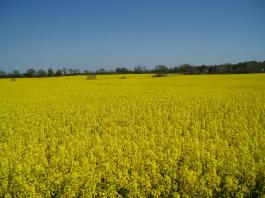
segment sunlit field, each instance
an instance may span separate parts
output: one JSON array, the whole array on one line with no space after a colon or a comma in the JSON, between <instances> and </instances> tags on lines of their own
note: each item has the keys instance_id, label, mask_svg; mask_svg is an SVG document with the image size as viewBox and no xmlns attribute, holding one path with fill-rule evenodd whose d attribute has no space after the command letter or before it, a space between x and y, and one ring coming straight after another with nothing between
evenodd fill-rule
<instances>
[{"instance_id":1,"label":"sunlit field","mask_svg":"<svg viewBox=\"0 0 265 198\"><path fill-rule=\"evenodd\" d=\"M97 76L97 80L87 80L85 76L23 79L0 79L0 197L212 197L256 197L265 195L265 74L231 75L169 75L168 77L154 78L150 75L135 75L109 75Z\"/></svg>"}]
</instances>

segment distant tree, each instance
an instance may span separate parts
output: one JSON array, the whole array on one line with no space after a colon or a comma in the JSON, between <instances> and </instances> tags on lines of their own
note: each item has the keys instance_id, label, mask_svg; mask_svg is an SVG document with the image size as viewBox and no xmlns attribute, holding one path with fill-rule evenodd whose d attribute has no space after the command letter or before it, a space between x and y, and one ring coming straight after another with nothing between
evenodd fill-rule
<instances>
[{"instance_id":1,"label":"distant tree","mask_svg":"<svg viewBox=\"0 0 265 198\"><path fill-rule=\"evenodd\" d=\"M193 66L189 64L184 64L171 68L166 67L168 66L162 65L158 65L152 70L148 70L144 67L139 66L135 67L133 71L131 71L124 67L118 67L115 71L111 70L106 70L102 68L92 73L97 74L108 74L119 73L124 74L133 72L134 73L149 73L153 72L159 75L155 75L152 77L158 77L167 76L162 74L172 73L195 74L214 74L221 73L219 74L234 73L265 73L265 61L261 62L253 61L247 61L245 62L240 62L236 64L227 63L218 65L209 65ZM61 69L56 71L56 73L50 68L47 74L45 70L40 70L37 72L31 68L21 75L18 70L14 70L13 72L7 73L4 71L0 71L0 78L21 77L30 77L41 76L39 77L47 76L51 77L56 75L57 76L68 75L66 74L73 75L78 75L83 73L78 69L68 69L68 73L66 68ZM88 70L84 70L83 74L92 74Z\"/></svg>"},{"instance_id":2,"label":"distant tree","mask_svg":"<svg viewBox=\"0 0 265 198\"><path fill-rule=\"evenodd\" d=\"M87 75L93 73L89 71L87 71L89 70L84 70L84 74Z\"/></svg>"},{"instance_id":3,"label":"distant tree","mask_svg":"<svg viewBox=\"0 0 265 198\"><path fill-rule=\"evenodd\" d=\"M114 74L115 73L114 70L111 69L106 72L109 74Z\"/></svg>"},{"instance_id":4,"label":"distant tree","mask_svg":"<svg viewBox=\"0 0 265 198\"><path fill-rule=\"evenodd\" d=\"M145 67L141 66L139 66L139 65L134 68L134 73L139 74L141 74L147 72L147 69Z\"/></svg>"},{"instance_id":5,"label":"distant tree","mask_svg":"<svg viewBox=\"0 0 265 198\"><path fill-rule=\"evenodd\" d=\"M79 75L81 73L79 69L74 69L73 72L74 75Z\"/></svg>"},{"instance_id":6,"label":"distant tree","mask_svg":"<svg viewBox=\"0 0 265 198\"><path fill-rule=\"evenodd\" d=\"M48 74L46 74L50 77L54 76L54 72L50 67L48 70Z\"/></svg>"},{"instance_id":7,"label":"distant tree","mask_svg":"<svg viewBox=\"0 0 265 198\"><path fill-rule=\"evenodd\" d=\"M36 71L33 69L28 69L25 74L26 77L35 77L36 75Z\"/></svg>"},{"instance_id":8,"label":"distant tree","mask_svg":"<svg viewBox=\"0 0 265 198\"><path fill-rule=\"evenodd\" d=\"M159 65L155 66L154 72L157 73L168 73L169 71L168 67L164 65Z\"/></svg>"},{"instance_id":9,"label":"distant tree","mask_svg":"<svg viewBox=\"0 0 265 198\"><path fill-rule=\"evenodd\" d=\"M115 70L117 74L128 74L129 72L129 70L127 68L123 67L121 68L116 68Z\"/></svg>"},{"instance_id":10,"label":"distant tree","mask_svg":"<svg viewBox=\"0 0 265 198\"><path fill-rule=\"evenodd\" d=\"M184 64L180 65L179 69L180 73L187 74L193 74L194 71L193 66L192 66L189 64Z\"/></svg>"},{"instance_id":11,"label":"distant tree","mask_svg":"<svg viewBox=\"0 0 265 198\"><path fill-rule=\"evenodd\" d=\"M174 67L169 69L170 72L173 73L179 73L179 67L177 66Z\"/></svg>"},{"instance_id":12,"label":"distant tree","mask_svg":"<svg viewBox=\"0 0 265 198\"><path fill-rule=\"evenodd\" d=\"M80 75L81 73L80 69L68 69L68 74L71 75ZM63 72L63 74L66 75L67 73L67 71L64 67Z\"/></svg>"},{"instance_id":13,"label":"distant tree","mask_svg":"<svg viewBox=\"0 0 265 198\"><path fill-rule=\"evenodd\" d=\"M221 74L222 73L233 73L233 65L230 63L226 63L222 65L220 65Z\"/></svg>"},{"instance_id":14,"label":"distant tree","mask_svg":"<svg viewBox=\"0 0 265 198\"><path fill-rule=\"evenodd\" d=\"M202 65L197 67L198 73L208 73L208 67L206 65Z\"/></svg>"},{"instance_id":15,"label":"distant tree","mask_svg":"<svg viewBox=\"0 0 265 198\"><path fill-rule=\"evenodd\" d=\"M260 72L265 72L265 61L264 61L260 63L259 68Z\"/></svg>"},{"instance_id":16,"label":"distant tree","mask_svg":"<svg viewBox=\"0 0 265 198\"><path fill-rule=\"evenodd\" d=\"M213 74L215 74L217 71L217 66L215 65L213 66L207 66L208 70L208 73Z\"/></svg>"},{"instance_id":17,"label":"distant tree","mask_svg":"<svg viewBox=\"0 0 265 198\"><path fill-rule=\"evenodd\" d=\"M67 68L63 68L63 75L67 75Z\"/></svg>"},{"instance_id":18,"label":"distant tree","mask_svg":"<svg viewBox=\"0 0 265 198\"><path fill-rule=\"evenodd\" d=\"M58 69L55 74L55 76L63 76L63 70L59 69Z\"/></svg>"},{"instance_id":19,"label":"distant tree","mask_svg":"<svg viewBox=\"0 0 265 198\"><path fill-rule=\"evenodd\" d=\"M38 70L37 75L39 77L46 77L47 76L47 72L44 70Z\"/></svg>"},{"instance_id":20,"label":"distant tree","mask_svg":"<svg viewBox=\"0 0 265 198\"><path fill-rule=\"evenodd\" d=\"M6 72L0 70L0 78L2 78L6 77L7 73L6 75Z\"/></svg>"},{"instance_id":21,"label":"distant tree","mask_svg":"<svg viewBox=\"0 0 265 198\"><path fill-rule=\"evenodd\" d=\"M74 73L74 70L72 69L68 69L68 73L71 75L75 74Z\"/></svg>"},{"instance_id":22,"label":"distant tree","mask_svg":"<svg viewBox=\"0 0 265 198\"><path fill-rule=\"evenodd\" d=\"M100 70L96 70L96 73L99 74L106 74L108 72L103 68L98 69Z\"/></svg>"},{"instance_id":23,"label":"distant tree","mask_svg":"<svg viewBox=\"0 0 265 198\"><path fill-rule=\"evenodd\" d=\"M260 70L258 64L258 62L256 61L249 61L247 62L246 63L246 72L244 73L258 73Z\"/></svg>"},{"instance_id":24,"label":"distant tree","mask_svg":"<svg viewBox=\"0 0 265 198\"><path fill-rule=\"evenodd\" d=\"M15 78L21 77L21 73L17 70L13 70L11 74L12 77Z\"/></svg>"}]
</instances>

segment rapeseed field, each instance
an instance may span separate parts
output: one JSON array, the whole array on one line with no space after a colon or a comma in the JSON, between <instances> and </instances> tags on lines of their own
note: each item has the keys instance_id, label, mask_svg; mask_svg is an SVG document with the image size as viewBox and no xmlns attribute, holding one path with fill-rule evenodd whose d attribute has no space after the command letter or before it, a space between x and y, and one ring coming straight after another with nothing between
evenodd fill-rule
<instances>
[{"instance_id":1,"label":"rapeseed field","mask_svg":"<svg viewBox=\"0 0 265 198\"><path fill-rule=\"evenodd\" d=\"M46 78L18 79L14 82L9 79L0 79L0 197L260 197L265 196L265 74L243 74L239 75L171 75L167 77L154 78L150 75L98 75L96 80L87 80L85 76Z\"/></svg>"}]
</instances>

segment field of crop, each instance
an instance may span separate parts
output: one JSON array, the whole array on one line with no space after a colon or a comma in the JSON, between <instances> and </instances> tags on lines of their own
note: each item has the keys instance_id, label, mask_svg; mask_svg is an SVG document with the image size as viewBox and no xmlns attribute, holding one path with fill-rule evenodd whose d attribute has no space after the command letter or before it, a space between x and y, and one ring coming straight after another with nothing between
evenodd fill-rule
<instances>
[{"instance_id":1,"label":"field of crop","mask_svg":"<svg viewBox=\"0 0 265 198\"><path fill-rule=\"evenodd\" d=\"M265 74L253 74L251 75L208 75L188 76L180 75L158 78L153 78L149 75L126 75L126 79L118 75L98 76L96 80L86 80L85 76L51 78L21 79L14 81L7 79L0 80L0 197L194 197L220 197L265 196Z\"/></svg>"}]
</instances>

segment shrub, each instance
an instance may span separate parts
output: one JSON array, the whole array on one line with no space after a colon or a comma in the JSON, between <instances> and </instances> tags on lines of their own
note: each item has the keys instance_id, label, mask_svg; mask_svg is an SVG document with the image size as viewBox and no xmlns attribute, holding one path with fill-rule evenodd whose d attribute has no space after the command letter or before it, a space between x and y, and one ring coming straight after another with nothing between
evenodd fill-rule
<instances>
[{"instance_id":1,"label":"shrub","mask_svg":"<svg viewBox=\"0 0 265 198\"><path fill-rule=\"evenodd\" d=\"M96 80L96 75L92 74L88 74L90 75L87 75L87 80Z\"/></svg>"},{"instance_id":2,"label":"shrub","mask_svg":"<svg viewBox=\"0 0 265 198\"><path fill-rule=\"evenodd\" d=\"M151 77L167 77L167 74L161 73L156 73L158 74L155 74Z\"/></svg>"}]
</instances>

